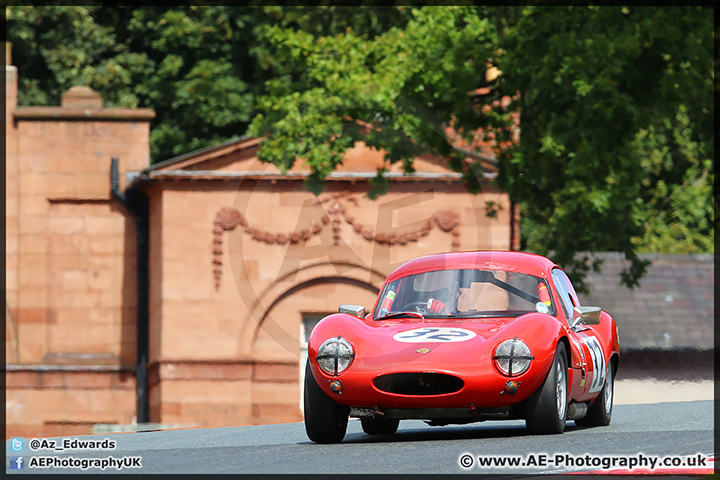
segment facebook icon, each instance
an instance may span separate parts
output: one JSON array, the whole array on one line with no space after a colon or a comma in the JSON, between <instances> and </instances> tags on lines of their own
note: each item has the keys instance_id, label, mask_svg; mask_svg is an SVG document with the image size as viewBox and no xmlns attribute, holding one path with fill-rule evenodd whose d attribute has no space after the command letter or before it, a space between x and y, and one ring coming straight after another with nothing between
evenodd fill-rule
<instances>
[{"instance_id":1,"label":"facebook icon","mask_svg":"<svg viewBox=\"0 0 720 480\"><path fill-rule=\"evenodd\" d=\"M10 456L10 469L15 470L23 470L24 468L24 456Z\"/></svg>"}]
</instances>

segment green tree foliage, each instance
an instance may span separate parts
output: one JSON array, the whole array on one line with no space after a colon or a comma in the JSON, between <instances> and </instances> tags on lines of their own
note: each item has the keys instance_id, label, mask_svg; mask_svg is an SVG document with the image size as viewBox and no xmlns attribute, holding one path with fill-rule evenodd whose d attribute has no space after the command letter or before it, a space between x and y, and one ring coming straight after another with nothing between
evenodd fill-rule
<instances>
[{"instance_id":1,"label":"green tree foliage","mask_svg":"<svg viewBox=\"0 0 720 480\"><path fill-rule=\"evenodd\" d=\"M659 119L658 124L641 130L633 141L632 150L646 173L642 181L643 204L645 208L634 210L638 223L644 227L642 235L631 239L641 252L660 252L677 254L714 252L714 205L710 200L713 196L714 173L712 160L704 155L705 148L692 138L693 134L686 108L683 104L675 117Z\"/></svg>"},{"instance_id":2,"label":"green tree foliage","mask_svg":"<svg viewBox=\"0 0 720 480\"><path fill-rule=\"evenodd\" d=\"M332 35L315 35L307 30L275 25L264 32L283 74L267 82L267 94L259 99L260 114L254 118L250 133L267 137L258 156L287 170L300 158L313 171L306 185L317 194L322 190L324 177L341 163L345 150L361 140L371 147L385 150L387 163L402 162L407 172L412 171L412 160L420 153L434 151L446 157L454 169L465 172L465 181L475 190L479 187L477 169L463 162L463 155L452 147L444 133L444 128L453 118L468 136L496 119L494 115L478 115L478 103L467 94L475 91L485 71L485 59L491 56L497 41L496 31L484 9L445 7L398 10L408 15L404 28L395 26L370 33L347 27L344 32ZM382 193L388 185L380 170L370 196ZM373 125L368 132L361 125Z\"/></svg>"},{"instance_id":3,"label":"green tree foliage","mask_svg":"<svg viewBox=\"0 0 720 480\"><path fill-rule=\"evenodd\" d=\"M320 193L324 178L342 162L343 153L358 141L385 151L387 164L399 162L411 173L413 157L430 151L444 155L473 192L479 190L480 167L454 147L445 132L448 125L468 140L480 129L497 140L498 182L522 207L523 248L552 256L581 285L585 271L598 265L576 253L612 250L624 252L630 263L622 282L635 286L646 268L637 253L648 251L681 253L713 251L714 203L710 200L714 176L713 23L712 9L688 6L660 7L516 7L360 7L338 6L312 7L93 7L8 7L7 38L13 45L13 59L20 72L19 104L59 105L61 93L74 85L89 85L103 95L106 106L147 107L157 111L151 134L151 160L158 161L246 133L266 136L258 156L286 170L298 159L311 167L308 189ZM521 142L513 144L511 112L521 112ZM369 195L380 195L388 185L380 170ZM503 73L488 83L484 75L490 63ZM501 107L501 98L513 98L509 107Z\"/></svg>"},{"instance_id":4,"label":"green tree foliage","mask_svg":"<svg viewBox=\"0 0 720 480\"><path fill-rule=\"evenodd\" d=\"M192 6L188 7L12 7L7 9L7 38L12 44L14 61L19 71L19 105L59 105L61 94L73 85L89 85L103 96L106 106L154 108L157 115L151 126L151 157L155 162L243 134L253 114L253 84L263 84L250 53L256 16L262 13L258 9Z\"/></svg>"},{"instance_id":5,"label":"green tree foliage","mask_svg":"<svg viewBox=\"0 0 720 480\"><path fill-rule=\"evenodd\" d=\"M713 177L713 99L712 10L695 7L433 7L411 8L407 25L373 36L349 29L344 35L322 35L291 27L270 28L266 34L282 64L294 64L300 76L273 79L259 105L261 112L251 124L251 132L268 136L259 156L286 169L299 157L314 171L308 186L317 193L322 187L322 179L342 161L342 153L358 139L387 151L387 162L400 162L412 172L412 157L430 149L447 157L454 170L463 171L469 187L477 189L476 171L441 133L448 123L465 136L480 128L495 134L502 148L497 148L500 186L523 206L524 246L564 265L582 290L584 273L600 264L577 252L622 251L631 263L621 277L624 284L636 286L648 263L638 258L638 252L661 247L668 251L705 251L712 246L713 206L709 196ZM477 95L488 60L502 71L487 95ZM513 147L508 127L512 110L521 111L521 141ZM353 127L358 119L376 126L365 138ZM498 106L497 100L505 95L514 98L507 111ZM379 175L377 193L384 186Z\"/></svg>"},{"instance_id":6,"label":"green tree foliage","mask_svg":"<svg viewBox=\"0 0 720 480\"><path fill-rule=\"evenodd\" d=\"M553 252L555 261L571 268L577 278L588 268L587 258L578 258L575 252L603 250L622 251L632 263L622 275L624 284L635 285L648 264L637 257L638 251L675 237L680 251L703 251L712 244L712 202L707 193L712 181L713 131L713 24L709 10L697 7L527 7L500 44L504 52L499 61L503 74L500 88L509 93L522 92L515 104L522 111L522 140L515 150L501 153L501 183L513 197L524 202L525 223L532 226L526 246L543 253ZM651 241L645 236L661 234L664 240ZM698 235L682 236L688 230L695 230Z\"/></svg>"},{"instance_id":7,"label":"green tree foliage","mask_svg":"<svg viewBox=\"0 0 720 480\"><path fill-rule=\"evenodd\" d=\"M146 7L38 7L16 6L6 8L7 40L12 43L12 55L19 72L19 105L59 105L62 92L75 85L88 85L100 93L108 107L147 107L157 111L151 126L151 160L156 162L244 134L256 111L254 104L256 95L264 89L266 81L292 71L293 65L282 65L267 38L267 30L280 26L315 32L319 35L335 35L354 27L372 34L403 23L403 9L387 8L367 9L345 6L321 7L230 7L226 6Z\"/></svg>"},{"instance_id":8,"label":"green tree foliage","mask_svg":"<svg viewBox=\"0 0 720 480\"><path fill-rule=\"evenodd\" d=\"M112 54L114 40L111 28L106 28L98 24L92 16L94 9L87 7L7 7L6 13L7 41L12 42L12 55L13 63L18 66L19 76L18 102L22 105L60 105L60 94L73 85L86 85L95 71L95 65L99 63L104 56Z\"/></svg>"}]
</instances>

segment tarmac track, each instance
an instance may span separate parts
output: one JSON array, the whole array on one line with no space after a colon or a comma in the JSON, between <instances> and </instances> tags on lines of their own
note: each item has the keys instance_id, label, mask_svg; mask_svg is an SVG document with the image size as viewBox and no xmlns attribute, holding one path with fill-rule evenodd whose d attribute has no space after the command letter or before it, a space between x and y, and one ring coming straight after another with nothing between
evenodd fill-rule
<instances>
[{"instance_id":1,"label":"tarmac track","mask_svg":"<svg viewBox=\"0 0 720 480\"><path fill-rule=\"evenodd\" d=\"M350 419L347 434L342 444L325 445L315 444L308 440L302 423L99 435L76 437L85 440L115 440L116 448L104 451L30 451L28 438L24 454L25 470L9 470L9 446L6 472L11 474L36 473L115 473L172 474L181 473L292 474L511 474L521 476L540 473L564 473L602 469L590 465L574 466L549 464L526 467L478 467L478 457L517 456L527 461L531 453L539 463L543 455L554 462L556 455L573 457L600 456L624 457L633 456L713 456L714 446L713 401L684 402L615 406L611 425L600 428L580 428L569 422L563 435L535 436L526 433L523 421L491 421L459 426L431 427L420 421L401 421L397 434L385 436L368 436L362 432L359 420ZM96 458L141 456L141 467L128 469L29 468L32 457ZM471 468L461 468L460 457L467 453L474 459Z\"/></svg>"}]
</instances>

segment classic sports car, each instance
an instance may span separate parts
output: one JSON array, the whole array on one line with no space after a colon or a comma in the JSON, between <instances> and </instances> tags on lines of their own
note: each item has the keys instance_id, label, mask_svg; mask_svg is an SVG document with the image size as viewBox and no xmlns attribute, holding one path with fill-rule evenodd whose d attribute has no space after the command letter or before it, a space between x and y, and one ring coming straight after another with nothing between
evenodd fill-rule
<instances>
[{"instance_id":1,"label":"classic sports car","mask_svg":"<svg viewBox=\"0 0 720 480\"><path fill-rule=\"evenodd\" d=\"M344 438L349 417L359 417L365 434L395 434L400 419L422 419L431 425L461 424L486 420L524 419L531 433L563 433L567 419L581 426L609 425L612 413L614 379L619 360L618 329L612 317L598 307L581 306L570 280L560 268L545 257L519 252L480 251L430 255L409 261L388 275L371 313L365 315L364 306L340 305L340 313L327 316L314 327L309 339L304 391L305 427L310 440L320 443L336 443Z\"/></svg>"}]
</instances>

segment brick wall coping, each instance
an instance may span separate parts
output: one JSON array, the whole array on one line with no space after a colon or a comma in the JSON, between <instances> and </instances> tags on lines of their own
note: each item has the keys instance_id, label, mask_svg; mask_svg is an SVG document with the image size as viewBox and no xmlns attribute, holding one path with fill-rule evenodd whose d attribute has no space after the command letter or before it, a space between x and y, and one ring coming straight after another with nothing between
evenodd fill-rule
<instances>
[{"instance_id":1,"label":"brick wall coping","mask_svg":"<svg viewBox=\"0 0 720 480\"><path fill-rule=\"evenodd\" d=\"M649 253L639 253L638 256L641 260L662 261L684 261L707 262L714 262L714 253L699 253L677 254ZM583 256L587 256L591 259L594 258L601 260L629 262L622 252L607 251L605 252L578 252L575 257L580 260ZM538 253L530 250L524 250L529 253ZM550 251L550 257L555 252Z\"/></svg>"},{"instance_id":2,"label":"brick wall coping","mask_svg":"<svg viewBox=\"0 0 720 480\"><path fill-rule=\"evenodd\" d=\"M15 121L22 120L32 121L51 120L79 120L132 121L149 121L155 118L155 112L150 109L106 108L74 108L58 107L30 106L28 107L19 107L14 110L13 115Z\"/></svg>"},{"instance_id":3,"label":"brick wall coping","mask_svg":"<svg viewBox=\"0 0 720 480\"><path fill-rule=\"evenodd\" d=\"M274 180L303 180L310 175L310 172L288 172L284 173L257 171L237 172L194 170L172 170L165 171L127 172L128 179L133 183L138 183L149 180L224 180L247 179ZM454 182L461 181L463 175L459 173L440 173L418 172L408 175L398 172L386 172L382 175L388 179L400 181L412 181L425 180ZM325 180L352 181L363 181L370 180L376 177L376 172L331 172ZM496 178L495 174L485 172L482 177L489 179Z\"/></svg>"},{"instance_id":4,"label":"brick wall coping","mask_svg":"<svg viewBox=\"0 0 720 480\"><path fill-rule=\"evenodd\" d=\"M9 372L24 371L45 372L58 371L75 372L73 371L104 372L135 371L135 365L128 366L118 365L64 365L20 364L7 364L4 369Z\"/></svg>"},{"instance_id":5,"label":"brick wall coping","mask_svg":"<svg viewBox=\"0 0 720 480\"><path fill-rule=\"evenodd\" d=\"M650 253L642 253L637 256L643 260L649 260L653 261L657 260L678 261L695 261L702 262L706 261L710 262L714 262L714 254L710 253L706 254L698 254L694 253L686 254L672 254ZM607 260L626 261L624 254L620 252L585 252L577 254L578 256L587 255L598 259Z\"/></svg>"},{"instance_id":6,"label":"brick wall coping","mask_svg":"<svg viewBox=\"0 0 720 480\"><path fill-rule=\"evenodd\" d=\"M92 434L124 433L141 432L148 432L162 430L173 430L199 427L197 423L178 424L168 423L136 423L134 424L94 424L92 427Z\"/></svg>"},{"instance_id":7,"label":"brick wall coping","mask_svg":"<svg viewBox=\"0 0 720 480\"><path fill-rule=\"evenodd\" d=\"M151 388L161 382L178 380L183 381L246 381L251 380L257 382L278 382L283 383L296 382L298 377L298 361L266 361L258 359L198 359L176 360L165 359L160 361L155 361L148 366L148 383Z\"/></svg>"},{"instance_id":8,"label":"brick wall coping","mask_svg":"<svg viewBox=\"0 0 720 480\"><path fill-rule=\"evenodd\" d=\"M225 365L297 365L297 361L271 360L266 360L250 358L228 359L199 359L195 358L187 359L168 358L153 361L148 364L151 366L165 364L182 364Z\"/></svg>"}]
</instances>

